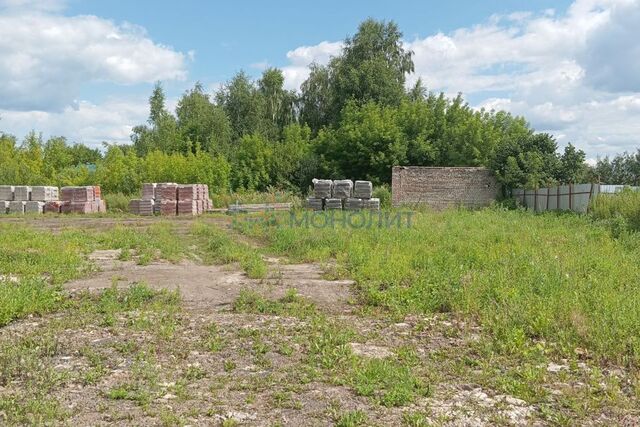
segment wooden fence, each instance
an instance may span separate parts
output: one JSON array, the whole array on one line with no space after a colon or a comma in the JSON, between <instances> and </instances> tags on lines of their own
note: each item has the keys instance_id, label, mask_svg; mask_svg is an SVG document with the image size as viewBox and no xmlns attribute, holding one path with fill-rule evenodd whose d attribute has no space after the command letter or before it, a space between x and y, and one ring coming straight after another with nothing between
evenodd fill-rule
<instances>
[{"instance_id":1,"label":"wooden fence","mask_svg":"<svg viewBox=\"0 0 640 427\"><path fill-rule=\"evenodd\" d=\"M583 213L587 212L592 198L596 197L600 190L600 184L571 184L553 187L537 189L516 189L512 190L512 197L524 206L537 212L541 212L549 210L567 210Z\"/></svg>"}]
</instances>

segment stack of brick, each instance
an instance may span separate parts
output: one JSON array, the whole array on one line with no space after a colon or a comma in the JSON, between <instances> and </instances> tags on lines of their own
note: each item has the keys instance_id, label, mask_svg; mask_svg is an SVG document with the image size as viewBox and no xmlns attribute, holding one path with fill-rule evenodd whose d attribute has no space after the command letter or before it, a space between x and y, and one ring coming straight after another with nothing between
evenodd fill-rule
<instances>
[{"instance_id":1,"label":"stack of brick","mask_svg":"<svg viewBox=\"0 0 640 427\"><path fill-rule=\"evenodd\" d=\"M313 179L313 197L307 198L307 208L314 210L337 210L341 209L352 210L369 209L376 210L380 210L380 201L376 198L372 198L373 192L373 184L369 181L356 181L355 184L350 180L334 180L336 181Z\"/></svg>"},{"instance_id":2,"label":"stack of brick","mask_svg":"<svg viewBox=\"0 0 640 427\"><path fill-rule=\"evenodd\" d=\"M45 186L0 186L0 213L22 214L26 213L33 214L41 214L47 210L45 208L47 203L59 203L59 191L57 187Z\"/></svg>"},{"instance_id":3,"label":"stack of brick","mask_svg":"<svg viewBox=\"0 0 640 427\"><path fill-rule=\"evenodd\" d=\"M345 207L349 206L349 209L356 210L360 209L379 210L380 208L380 200L377 198L372 198L373 192L373 184L369 181L355 181L353 193L353 197L346 200Z\"/></svg>"},{"instance_id":4,"label":"stack of brick","mask_svg":"<svg viewBox=\"0 0 640 427\"><path fill-rule=\"evenodd\" d=\"M149 203L153 206L152 210L154 214L165 215L200 215L213 207L212 201L209 198L208 186L203 184L187 184L179 185L175 183L145 183L142 187L142 198L133 200L130 206L130 211L135 214L147 215ZM142 207L147 210L143 213L141 211Z\"/></svg>"},{"instance_id":5,"label":"stack of brick","mask_svg":"<svg viewBox=\"0 0 640 427\"><path fill-rule=\"evenodd\" d=\"M75 187L63 187L61 190L62 203L60 205L60 212L65 213L73 213L84 214L106 212L106 205L105 201L101 199L101 190L99 186L77 186ZM50 212L54 212L58 203L50 202L45 205L45 211Z\"/></svg>"},{"instance_id":6,"label":"stack of brick","mask_svg":"<svg viewBox=\"0 0 640 427\"><path fill-rule=\"evenodd\" d=\"M54 201L59 201L59 191L58 187L44 186L32 186L31 189L31 195L30 200L33 201L43 202Z\"/></svg>"},{"instance_id":7,"label":"stack of brick","mask_svg":"<svg viewBox=\"0 0 640 427\"><path fill-rule=\"evenodd\" d=\"M10 204L14 199L14 186L2 185L0 187L0 213L4 214L9 213L10 208Z\"/></svg>"},{"instance_id":8,"label":"stack of brick","mask_svg":"<svg viewBox=\"0 0 640 427\"><path fill-rule=\"evenodd\" d=\"M132 199L129 204L129 211L142 216L150 216L154 215L154 206L155 204L153 199Z\"/></svg>"}]
</instances>

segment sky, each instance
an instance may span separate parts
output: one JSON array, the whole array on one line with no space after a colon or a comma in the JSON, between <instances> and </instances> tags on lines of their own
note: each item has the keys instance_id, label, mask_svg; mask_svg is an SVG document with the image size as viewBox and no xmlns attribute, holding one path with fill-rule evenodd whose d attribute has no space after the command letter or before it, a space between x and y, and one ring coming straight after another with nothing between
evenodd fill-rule
<instances>
[{"instance_id":1,"label":"sky","mask_svg":"<svg viewBox=\"0 0 640 427\"><path fill-rule=\"evenodd\" d=\"M561 148L569 142L584 150L590 160L640 147L640 0L564 0L404 1L278 1L238 0L231 2L185 0L180 1L66 0L0 0L0 131L22 137L33 129L48 136L66 136L69 140L99 147L102 141L129 143L132 127L145 122L148 115L148 99L155 81L161 81L167 93L169 107L174 107L181 94L199 81L212 93L241 69L257 79L266 67L282 68L287 88L297 89L307 76L310 62L325 63L340 52L342 40L356 32L358 24L368 17L395 21L403 32L405 48L414 51L415 73L408 77L408 86L420 77L430 90L453 96L460 91L473 108L503 109L525 117L536 130L554 134Z\"/></svg>"}]
</instances>

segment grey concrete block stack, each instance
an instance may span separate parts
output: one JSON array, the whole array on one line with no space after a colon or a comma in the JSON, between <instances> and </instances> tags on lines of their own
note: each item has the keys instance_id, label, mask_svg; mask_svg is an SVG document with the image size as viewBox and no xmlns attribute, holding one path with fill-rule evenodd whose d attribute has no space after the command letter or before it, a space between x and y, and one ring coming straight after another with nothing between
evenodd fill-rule
<instances>
[{"instance_id":1,"label":"grey concrete block stack","mask_svg":"<svg viewBox=\"0 0 640 427\"><path fill-rule=\"evenodd\" d=\"M376 198L372 198L373 192L373 184L369 181L355 181L355 185L351 180L332 180L313 179L313 197L307 198L306 203L307 208L318 211L321 210L359 210L363 209L380 210L380 201Z\"/></svg>"},{"instance_id":2,"label":"grey concrete block stack","mask_svg":"<svg viewBox=\"0 0 640 427\"><path fill-rule=\"evenodd\" d=\"M55 212L60 213L60 207L64 202L59 201L60 192L58 187L48 186L16 186L2 185L0 188L0 213L22 214L26 213L31 214L40 214L50 212ZM54 210L48 209L48 205L54 205L58 208Z\"/></svg>"}]
</instances>

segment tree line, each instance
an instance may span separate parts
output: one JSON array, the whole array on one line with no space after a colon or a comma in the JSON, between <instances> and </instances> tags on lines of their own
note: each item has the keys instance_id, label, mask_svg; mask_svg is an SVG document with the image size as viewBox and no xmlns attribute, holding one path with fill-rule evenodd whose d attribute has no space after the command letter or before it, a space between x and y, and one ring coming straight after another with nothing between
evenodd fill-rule
<instances>
[{"instance_id":1,"label":"tree line","mask_svg":"<svg viewBox=\"0 0 640 427\"><path fill-rule=\"evenodd\" d=\"M413 53L403 48L402 34L395 23L369 19L363 22L355 35L346 39L341 52L326 65L311 64L308 77L297 91L286 90L282 70L269 67L255 82L244 72L238 73L215 93L208 93L199 82L181 96L174 112L167 110L163 86L157 82L149 99L150 111L148 121L133 128L130 145L105 144L104 151L69 143L63 138L52 138L45 142L35 133L30 133L21 144L12 135L0 134L0 183L44 183L60 185L101 184L107 192L135 193L143 181L203 182L219 192L276 188L305 192L313 177L368 179L378 184L390 183L393 165L452 166L485 166L491 168L507 187L540 187L558 183L615 179L617 183L638 183L640 153L601 160L594 169L585 165L585 154L570 144L560 154L556 140L549 134L535 132L525 119L502 111L475 110L460 95L451 98L428 91L420 79L407 89L407 78L414 70Z\"/></svg>"}]
</instances>

